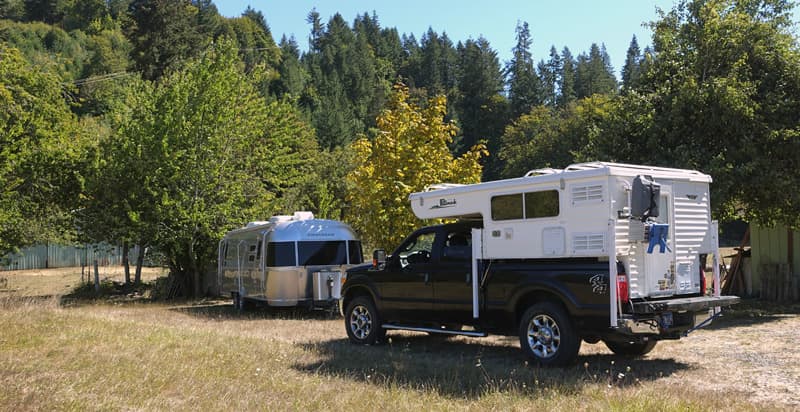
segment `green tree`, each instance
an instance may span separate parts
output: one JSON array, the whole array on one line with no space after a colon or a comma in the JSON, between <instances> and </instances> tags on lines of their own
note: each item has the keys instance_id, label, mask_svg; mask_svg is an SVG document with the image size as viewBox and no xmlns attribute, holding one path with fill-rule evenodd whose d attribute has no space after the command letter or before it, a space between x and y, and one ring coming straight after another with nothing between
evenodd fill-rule
<instances>
[{"instance_id":1,"label":"green tree","mask_svg":"<svg viewBox=\"0 0 800 412\"><path fill-rule=\"evenodd\" d=\"M506 122L508 105L506 101L500 94L503 88L503 78L496 52L485 38L481 37L477 40L468 40L459 47L460 61L460 70L458 82L458 98L456 106L462 133L456 152L461 154L482 141L487 141L490 152L495 148L496 140L501 134Z\"/></svg>"},{"instance_id":2,"label":"green tree","mask_svg":"<svg viewBox=\"0 0 800 412\"><path fill-rule=\"evenodd\" d=\"M577 60L576 68L575 89L577 98L582 98L590 96L594 94L612 94L616 92L617 88L617 84L610 61L604 45L600 47L593 43L590 48L589 54L582 53Z\"/></svg>"},{"instance_id":3,"label":"green tree","mask_svg":"<svg viewBox=\"0 0 800 412\"><path fill-rule=\"evenodd\" d=\"M42 241L64 240L74 235L74 229L70 224L70 210L77 208L77 201L83 185L83 155L91 143L81 134L76 120L62 97L62 80L51 72L39 70L25 60L19 51L0 42L0 257L19 247Z\"/></svg>"},{"instance_id":4,"label":"green tree","mask_svg":"<svg viewBox=\"0 0 800 412\"><path fill-rule=\"evenodd\" d=\"M541 86L534 67L533 58L530 49L532 41L527 21L520 24L518 21L516 29L517 42L512 50L513 54L505 69L506 75L510 110L512 118L516 118L525 113L529 112L534 107L541 104L540 93Z\"/></svg>"},{"instance_id":5,"label":"green tree","mask_svg":"<svg viewBox=\"0 0 800 412\"><path fill-rule=\"evenodd\" d=\"M224 232L246 221L262 219L273 211L274 201L284 189L298 184L306 174L309 162L307 156L317 150L309 129L303 127L291 104L278 101L267 104L258 94L245 73L234 42L223 39L196 59L188 60L184 69L168 76L151 92L143 93L120 128L117 137L109 141L107 157L121 170L114 173L127 181L123 206L108 209L120 213L116 220L129 223L136 229L135 242L142 246L155 246L165 255L172 274L181 280L187 294L199 295L209 266L215 257L217 241Z\"/></svg>"},{"instance_id":6,"label":"green tree","mask_svg":"<svg viewBox=\"0 0 800 412\"><path fill-rule=\"evenodd\" d=\"M502 145L498 155L503 164L502 177L507 178L520 177L530 170L547 167L562 168L577 161L594 160L580 151L604 136L604 126L614 111L614 102L610 97L603 95L595 95L571 103L567 106L559 109L543 106L536 107L531 112L520 117L507 127L501 139Z\"/></svg>"},{"instance_id":7,"label":"green tree","mask_svg":"<svg viewBox=\"0 0 800 412\"><path fill-rule=\"evenodd\" d=\"M189 0L132 0L129 9L130 20L127 29L127 35L133 45L131 56L137 71L141 72L145 79L152 80L160 78L172 67L178 63L192 56L195 50L203 49L202 38L197 28L197 19L198 9L192 5Z\"/></svg>"},{"instance_id":8,"label":"green tree","mask_svg":"<svg viewBox=\"0 0 800 412\"><path fill-rule=\"evenodd\" d=\"M800 224L800 193L796 190L800 177L796 171L800 142L797 115L800 109L800 58L791 20L792 2L778 0L725 0L721 1L682 1L650 26L654 29L653 59L643 73L638 93L631 93L623 100L622 109L633 111L619 116L621 120L603 141L612 142L596 152L616 159L703 170L713 176L712 197L715 214L721 218L746 217L765 223L780 221L796 226ZM624 144L625 134L642 133L635 129L647 125L645 134L634 144Z\"/></svg>"},{"instance_id":9,"label":"green tree","mask_svg":"<svg viewBox=\"0 0 800 412\"><path fill-rule=\"evenodd\" d=\"M559 75L562 71L563 64L560 56L553 45L550 50L550 58L546 63L543 59L538 66L538 74L541 86L540 93L540 101L547 106L554 107L558 105L559 95L559 91L558 87L560 80Z\"/></svg>"},{"instance_id":10,"label":"green tree","mask_svg":"<svg viewBox=\"0 0 800 412\"><path fill-rule=\"evenodd\" d=\"M418 223L408 204L408 194L422 190L428 185L441 182L474 183L479 181L481 173L480 158L486 154L485 148L480 144L473 147L461 157L453 158L448 147L457 129L452 122L445 121L446 103L444 96L437 96L430 99L424 109L410 102L408 87L396 84L387 109L382 112L377 121L379 132L373 140L363 137L353 143L355 169L347 177L350 190L346 198L351 207L347 212L348 220L368 245L384 248L395 247Z\"/></svg>"},{"instance_id":11,"label":"green tree","mask_svg":"<svg viewBox=\"0 0 800 412\"><path fill-rule=\"evenodd\" d=\"M641 66L643 58L640 51L636 36L634 35L629 45L626 55L626 60L621 73L622 81L622 85L621 89L623 94L632 89L637 87L641 73Z\"/></svg>"},{"instance_id":12,"label":"green tree","mask_svg":"<svg viewBox=\"0 0 800 412\"><path fill-rule=\"evenodd\" d=\"M565 107L576 99L575 83L576 81L576 63L570 51L567 47L563 47L561 54L561 69L558 76L559 82L559 86L558 107Z\"/></svg>"}]
</instances>

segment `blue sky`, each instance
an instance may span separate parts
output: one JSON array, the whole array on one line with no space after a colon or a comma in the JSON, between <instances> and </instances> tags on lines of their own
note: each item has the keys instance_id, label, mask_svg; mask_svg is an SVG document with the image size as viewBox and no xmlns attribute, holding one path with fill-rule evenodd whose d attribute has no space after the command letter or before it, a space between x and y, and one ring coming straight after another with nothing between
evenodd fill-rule
<instances>
[{"instance_id":1,"label":"blue sky","mask_svg":"<svg viewBox=\"0 0 800 412\"><path fill-rule=\"evenodd\" d=\"M418 41L429 26L439 33L446 32L454 43L471 38L485 37L496 51L502 64L510 59L515 40L515 28L518 21L528 21L533 39L532 52L536 61L547 58L552 44L560 51L566 45L574 56L587 51L592 43L605 43L618 77L632 36L636 35L641 48L651 43L650 30L642 25L657 18L656 7L666 10L672 9L673 0L553 1L530 0L526 1L497 0L483 1L434 1L406 0L387 2L356 0L343 1L269 0L215 0L215 4L222 15L230 17L239 16L248 5L263 13L277 43L283 34L294 35L302 50L307 50L309 27L305 17L315 7L325 23L337 11L351 24L357 14L376 12L382 27L396 27L400 33L413 33Z\"/></svg>"}]
</instances>

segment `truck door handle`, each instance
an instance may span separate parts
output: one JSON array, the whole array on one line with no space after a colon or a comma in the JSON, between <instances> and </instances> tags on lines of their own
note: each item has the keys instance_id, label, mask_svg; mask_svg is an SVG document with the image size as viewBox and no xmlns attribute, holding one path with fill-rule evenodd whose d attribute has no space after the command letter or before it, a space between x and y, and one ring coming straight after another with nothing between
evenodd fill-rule
<instances>
[{"instance_id":1,"label":"truck door handle","mask_svg":"<svg viewBox=\"0 0 800 412\"><path fill-rule=\"evenodd\" d=\"M471 279L471 273L468 272L465 277L465 283L470 283Z\"/></svg>"},{"instance_id":2,"label":"truck door handle","mask_svg":"<svg viewBox=\"0 0 800 412\"><path fill-rule=\"evenodd\" d=\"M427 284L429 283L430 279L429 273L424 273L423 275L424 283Z\"/></svg>"}]
</instances>

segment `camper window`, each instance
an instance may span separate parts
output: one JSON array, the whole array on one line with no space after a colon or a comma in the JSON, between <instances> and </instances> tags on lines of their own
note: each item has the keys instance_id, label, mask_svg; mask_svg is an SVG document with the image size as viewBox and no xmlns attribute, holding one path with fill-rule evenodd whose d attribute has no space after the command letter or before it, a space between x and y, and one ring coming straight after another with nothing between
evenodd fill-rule
<instances>
[{"instance_id":1,"label":"camper window","mask_svg":"<svg viewBox=\"0 0 800 412\"><path fill-rule=\"evenodd\" d=\"M347 263L347 257L345 241L300 241L298 245L299 260L298 263L300 266L321 265L338 265Z\"/></svg>"},{"instance_id":2,"label":"camper window","mask_svg":"<svg viewBox=\"0 0 800 412\"><path fill-rule=\"evenodd\" d=\"M554 190L549 190L547 191L531 192L525 193L525 218L528 219L559 216L559 198L558 191Z\"/></svg>"},{"instance_id":3,"label":"camper window","mask_svg":"<svg viewBox=\"0 0 800 412\"><path fill-rule=\"evenodd\" d=\"M523 219L523 199L522 194L513 194L511 195L507 195L495 196L491 198L491 207L492 219L496 221L506 220Z\"/></svg>"},{"instance_id":4,"label":"camper window","mask_svg":"<svg viewBox=\"0 0 800 412\"><path fill-rule=\"evenodd\" d=\"M295 266L297 265L295 253L295 242L269 242L267 245L267 266L271 267L290 266Z\"/></svg>"}]
</instances>

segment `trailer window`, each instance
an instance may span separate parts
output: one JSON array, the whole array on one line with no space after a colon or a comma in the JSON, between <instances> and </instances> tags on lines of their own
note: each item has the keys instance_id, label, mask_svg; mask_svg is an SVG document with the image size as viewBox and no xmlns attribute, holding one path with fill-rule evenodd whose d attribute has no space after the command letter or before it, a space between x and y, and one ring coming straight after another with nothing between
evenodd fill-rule
<instances>
[{"instance_id":1,"label":"trailer window","mask_svg":"<svg viewBox=\"0 0 800 412\"><path fill-rule=\"evenodd\" d=\"M529 192L525 193L525 219L559 216L559 198L558 191L554 190L547 190L549 191Z\"/></svg>"},{"instance_id":2,"label":"trailer window","mask_svg":"<svg viewBox=\"0 0 800 412\"><path fill-rule=\"evenodd\" d=\"M349 255L349 264L358 264L363 263L363 257L361 243L360 241L351 240L348 241Z\"/></svg>"},{"instance_id":3,"label":"trailer window","mask_svg":"<svg viewBox=\"0 0 800 412\"><path fill-rule=\"evenodd\" d=\"M295 242L269 242L267 245L267 266L271 267L290 266L295 266L297 265L295 253Z\"/></svg>"},{"instance_id":4,"label":"trailer window","mask_svg":"<svg viewBox=\"0 0 800 412\"><path fill-rule=\"evenodd\" d=\"M301 266L318 265L338 265L347 263L347 257L345 241L303 241L298 243L298 253L299 257L298 264Z\"/></svg>"},{"instance_id":5,"label":"trailer window","mask_svg":"<svg viewBox=\"0 0 800 412\"><path fill-rule=\"evenodd\" d=\"M491 207L492 219L496 221L506 220L523 219L523 198L522 194L513 194L511 195L507 195L495 196L491 198Z\"/></svg>"}]
</instances>

